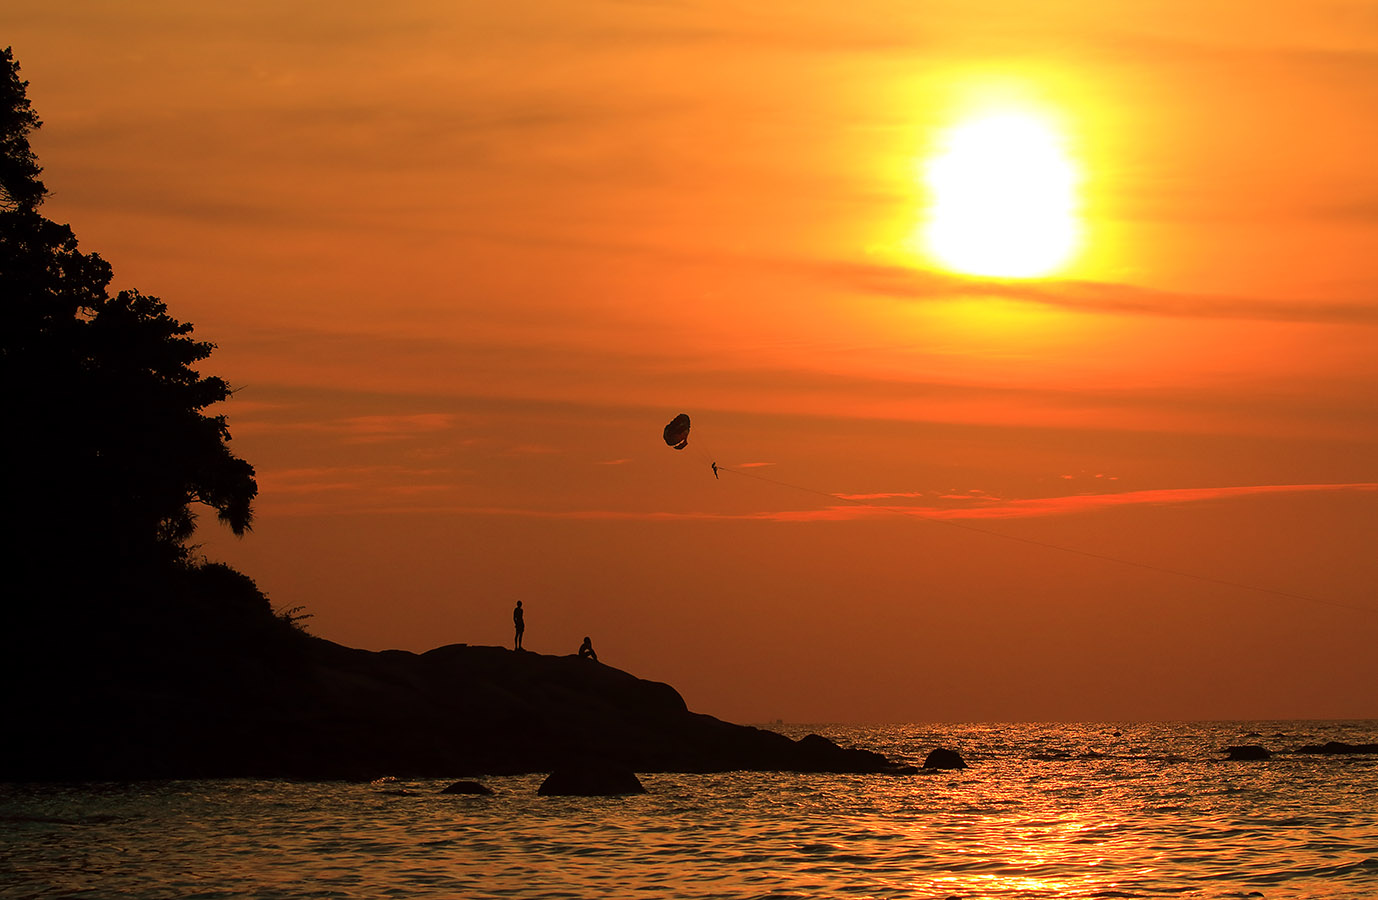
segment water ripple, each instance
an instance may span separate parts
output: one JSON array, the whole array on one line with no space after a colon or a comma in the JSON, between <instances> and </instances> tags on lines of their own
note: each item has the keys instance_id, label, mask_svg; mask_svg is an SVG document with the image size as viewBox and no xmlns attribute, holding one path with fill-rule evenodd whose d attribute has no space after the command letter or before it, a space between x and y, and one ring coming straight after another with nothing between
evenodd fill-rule
<instances>
[{"instance_id":1,"label":"water ripple","mask_svg":"<svg viewBox=\"0 0 1378 900\"><path fill-rule=\"evenodd\" d=\"M955 747L973 764L968 771L911 778L774 774L644 775L647 796L590 800L536 797L539 775L489 779L495 797L440 796L442 782L381 781L372 785L237 781L107 785L0 786L0 900L11 898L340 898L669 898L731 900L816 898L1066 900L1181 897L1204 900L1266 896L1266 900L1371 900L1378 895L1378 813L1374 760L1278 755L1266 763L1230 763L1218 751L1251 732L1285 735L1289 743L1374 742L1378 724L1371 722L953 726L811 729L844 743L875 747L897 758L919 761L934 746Z\"/></svg>"}]
</instances>

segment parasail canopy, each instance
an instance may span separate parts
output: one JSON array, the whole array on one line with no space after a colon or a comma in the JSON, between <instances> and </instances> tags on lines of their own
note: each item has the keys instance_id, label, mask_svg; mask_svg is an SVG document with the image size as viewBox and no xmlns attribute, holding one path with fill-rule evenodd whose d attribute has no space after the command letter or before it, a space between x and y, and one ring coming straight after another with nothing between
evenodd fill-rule
<instances>
[{"instance_id":1,"label":"parasail canopy","mask_svg":"<svg viewBox=\"0 0 1378 900\"><path fill-rule=\"evenodd\" d=\"M687 444L690 428L690 419L687 414L681 413L665 426L663 435L666 444L677 450L684 449Z\"/></svg>"}]
</instances>

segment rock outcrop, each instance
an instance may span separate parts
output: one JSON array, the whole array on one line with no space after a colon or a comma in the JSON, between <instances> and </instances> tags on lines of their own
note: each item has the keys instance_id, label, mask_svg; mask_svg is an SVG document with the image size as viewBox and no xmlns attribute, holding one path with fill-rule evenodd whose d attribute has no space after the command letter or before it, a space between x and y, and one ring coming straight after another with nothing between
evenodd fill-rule
<instances>
[{"instance_id":1,"label":"rock outcrop","mask_svg":"<svg viewBox=\"0 0 1378 900\"><path fill-rule=\"evenodd\" d=\"M676 689L589 660L480 646L450 645L419 654L401 651L368 652L303 635L300 648L276 658L222 658L188 676L183 652L173 664L150 659L133 676L70 679L60 692L31 693L10 740L0 750L0 777L16 780L82 778L265 777L371 780L381 775L452 778L552 771L563 761L581 755L615 761L636 772L785 771L871 773L913 772L874 752L840 747L818 735L795 741L776 732L729 723L689 711Z\"/></svg>"},{"instance_id":2,"label":"rock outcrop","mask_svg":"<svg viewBox=\"0 0 1378 900\"><path fill-rule=\"evenodd\" d=\"M632 770L627 766L614 760L584 757L563 761L543 782L538 789L538 794L545 796L608 796L638 794L645 793L645 788Z\"/></svg>"},{"instance_id":3,"label":"rock outcrop","mask_svg":"<svg viewBox=\"0 0 1378 900\"><path fill-rule=\"evenodd\" d=\"M942 748L936 748L927 755L923 764L923 769L930 770L941 770L964 769L968 766L958 751Z\"/></svg>"},{"instance_id":4,"label":"rock outcrop","mask_svg":"<svg viewBox=\"0 0 1378 900\"><path fill-rule=\"evenodd\" d=\"M1270 760L1272 755L1268 749L1260 745L1241 745L1227 747L1225 751L1229 760L1253 761Z\"/></svg>"},{"instance_id":5,"label":"rock outcrop","mask_svg":"<svg viewBox=\"0 0 1378 900\"><path fill-rule=\"evenodd\" d=\"M1330 741L1322 745L1305 745L1297 749L1296 753L1309 754L1336 755L1365 754L1378 754L1378 743L1362 744L1352 744L1336 741Z\"/></svg>"},{"instance_id":6,"label":"rock outcrop","mask_svg":"<svg viewBox=\"0 0 1378 900\"><path fill-rule=\"evenodd\" d=\"M479 782L463 780L455 782L440 790L441 794L491 796L494 792L489 788Z\"/></svg>"}]
</instances>

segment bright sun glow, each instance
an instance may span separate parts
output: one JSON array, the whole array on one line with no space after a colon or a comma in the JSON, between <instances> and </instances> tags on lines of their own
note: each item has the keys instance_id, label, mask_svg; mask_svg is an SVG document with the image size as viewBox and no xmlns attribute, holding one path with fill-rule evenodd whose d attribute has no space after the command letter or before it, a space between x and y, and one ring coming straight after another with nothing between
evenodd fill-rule
<instances>
[{"instance_id":1,"label":"bright sun glow","mask_svg":"<svg viewBox=\"0 0 1378 900\"><path fill-rule=\"evenodd\" d=\"M1027 278L1049 275L1068 264L1081 243L1077 191L1079 174L1058 133L1047 120L1027 113L1003 112L982 115L958 123L944 135L937 152L924 164L924 179L930 201L921 238L925 252L943 267L960 273L992 277Z\"/></svg>"}]
</instances>

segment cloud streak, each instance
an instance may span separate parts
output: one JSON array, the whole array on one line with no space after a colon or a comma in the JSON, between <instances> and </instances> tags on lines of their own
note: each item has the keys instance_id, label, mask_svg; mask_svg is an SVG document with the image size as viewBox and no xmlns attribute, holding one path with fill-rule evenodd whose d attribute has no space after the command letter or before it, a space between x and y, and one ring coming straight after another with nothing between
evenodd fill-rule
<instances>
[{"instance_id":1,"label":"cloud streak","mask_svg":"<svg viewBox=\"0 0 1378 900\"><path fill-rule=\"evenodd\" d=\"M734 512L690 510L539 509L507 506L395 503L385 499L374 503L352 504L349 511L385 514L424 512L461 515L597 521L755 521L792 523L856 521L894 515L938 521L1031 518L1080 514L1121 507L1149 505L1175 505L1226 500L1265 495L1315 493L1378 493L1378 482L1349 483L1259 485L1156 489L1103 494L1087 494L1018 499L1003 499L979 493L949 496L964 503L958 507L874 504L869 499L901 499L925 496L915 491L866 494L835 494L836 499L852 502L815 508ZM325 493L350 485L340 482L306 480L296 485L274 484L275 491L286 493ZM317 514L323 510L315 506L278 510L282 513ZM410 493L425 493L444 486L410 485ZM297 476L316 474L305 470ZM402 491L393 486L394 496Z\"/></svg>"},{"instance_id":2,"label":"cloud streak","mask_svg":"<svg viewBox=\"0 0 1378 900\"><path fill-rule=\"evenodd\" d=\"M458 417L450 413L419 413L398 415L363 415L323 421L285 422L271 422L249 419L237 422L234 427L236 432L243 433L290 431L314 433L338 436L347 443L378 443L413 439L454 429Z\"/></svg>"},{"instance_id":3,"label":"cloud streak","mask_svg":"<svg viewBox=\"0 0 1378 900\"><path fill-rule=\"evenodd\" d=\"M880 506L863 503L812 511L811 519L834 520L864 517L880 513L901 514L933 519L975 519L1024 518L1074 514L1118 507L1141 505L1173 505L1270 494L1333 492L1378 492L1378 482L1357 483L1266 485L1155 489L1114 493L1069 495L1040 498L1004 499L974 494L952 496L968 504L958 508L902 506ZM801 513L791 513L791 520L800 520ZM852 499L858 495L836 495L841 499ZM981 505L969 505L974 501Z\"/></svg>"},{"instance_id":4,"label":"cloud streak","mask_svg":"<svg viewBox=\"0 0 1378 900\"><path fill-rule=\"evenodd\" d=\"M1292 302L1255 298L1154 290L1116 283L1072 280L1029 282L964 277L905 267L857 263L836 262L815 266L815 273L826 281L877 295L906 299L929 300L975 297L1007 299L1087 313L1199 319L1224 319L1329 324L1378 325L1378 305L1318 301Z\"/></svg>"}]
</instances>

